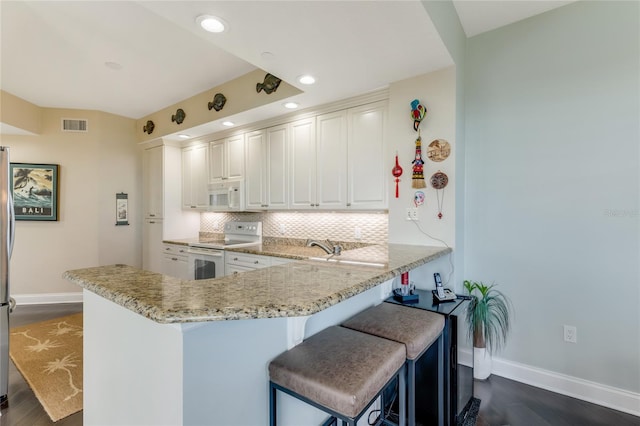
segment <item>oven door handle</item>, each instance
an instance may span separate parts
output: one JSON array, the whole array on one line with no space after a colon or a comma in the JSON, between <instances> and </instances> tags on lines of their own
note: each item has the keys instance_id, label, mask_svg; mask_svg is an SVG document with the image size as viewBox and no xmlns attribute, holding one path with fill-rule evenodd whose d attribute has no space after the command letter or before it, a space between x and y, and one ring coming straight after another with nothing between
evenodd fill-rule
<instances>
[{"instance_id":1,"label":"oven door handle","mask_svg":"<svg viewBox=\"0 0 640 426\"><path fill-rule=\"evenodd\" d=\"M188 253L192 255L202 256L219 257L223 257L224 255L224 250L206 251L195 249L190 249Z\"/></svg>"}]
</instances>

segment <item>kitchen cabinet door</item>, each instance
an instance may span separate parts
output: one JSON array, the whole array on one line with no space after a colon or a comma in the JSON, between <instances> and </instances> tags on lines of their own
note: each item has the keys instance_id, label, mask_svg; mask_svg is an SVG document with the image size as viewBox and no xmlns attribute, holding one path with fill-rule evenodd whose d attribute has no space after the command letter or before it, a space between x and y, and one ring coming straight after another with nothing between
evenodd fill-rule
<instances>
[{"instance_id":1,"label":"kitchen cabinet door","mask_svg":"<svg viewBox=\"0 0 640 426\"><path fill-rule=\"evenodd\" d=\"M245 193L247 209L264 209L266 205L265 187L266 175L266 142L265 144L266 133L263 129L249 133L245 135L246 149Z\"/></svg>"},{"instance_id":2,"label":"kitchen cabinet door","mask_svg":"<svg viewBox=\"0 0 640 426\"><path fill-rule=\"evenodd\" d=\"M226 177L231 180L239 180L244 177L245 157L245 144L244 135L237 135L226 139L225 146L226 166L227 164L226 173Z\"/></svg>"},{"instance_id":3,"label":"kitchen cabinet door","mask_svg":"<svg viewBox=\"0 0 640 426\"><path fill-rule=\"evenodd\" d=\"M145 150L143 154L143 186L144 214L145 218L163 218L163 146L156 146L156 147Z\"/></svg>"},{"instance_id":4,"label":"kitchen cabinet door","mask_svg":"<svg viewBox=\"0 0 640 426\"><path fill-rule=\"evenodd\" d=\"M315 118L311 118L290 123L290 174L289 186L290 190L290 200L289 207L292 209L314 209L318 207L318 201L316 195L316 148L315 125Z\"/></svg>"},{"instance_id":5,"label":"kitchen cabinet door","mask_svg":"<svg viewBox=\"0 0 640 426\"><path fill-rule=\"evenodd\" d=\"M209 182L214 183L218 182L226 178L225 163L225 139L211 142L209 149Z\"/></svg>"},{"instance_id":6,"label":"kitchen cabinet door","mask_svg":"<svg viewBox=\"0 0 640 426\"><path fill-rule=\"evenodd\" d=\"M347 144L347 112L343 110L337 112L321 115L316 118L317 126L316 161L317 168L316 181L317 202L320 209L342 209L347 207L347 157L348 153Z\"/></svg>"},{"instance_id":7,"label":"kitchen cabinet door","mask_svg":"<svg viewBox=\"0 0 640 426\"><path fill-rule=\"evenodd\" d=\"M288 129L287 124L270 128L266 130L266 173L265 190L266 200L265 207L268 209L287 209L287 180L288 176L287 169L287 151Z\"/></svg>"},{"instance_id":8,"label":"kitchen cabinet door","mask_svg":"<svg viewBox=\"0 0 640 426\"><path fill-rule=\"evenodd\" d=\"M182 151L182 204L184 209L192 209L205 210L208 206L208 152L209 146L206 144L184 148Z\"/></svg>"},{"instance_id":9,"label":"kitchen cabinet door","mask_svg":"<svg viewBox=\"0 0 640 426\"><path fill-rule=\"evenodd\" d=\"M348 195L347 206L352 209L384 209L388 208L387 199L387 185L388 177L385 171L384 146L384 137L386 129L386 102L382 101L369 104L354 108L348 110Z\"/></svg>"},{"instance_id":10,"label":"kitchen cabinet door","mask_svg":"<svg viewBox=\"0 0 640 426\"><path fill-rule=\"evenodd\" d=\"M217 183L223 180L241 180L244 176L245 149L244 140L244 135L237 135L228 138L211 142L209 149L209 183Z\"/></svg>"},{"instance_id":11,"label":"kitchen cabinet door","mask_svg":"<svg viewBox=\"0 0 640 426\"><path fill-rule=\"evenodd\" d=\"M194 279L190 276L190 272L188 260L187 248L188 247L174 244L164 244L162 254L162 274L185 280Z\"/></svg>"},{"instance_id":12,"label":"kitchen cabinet door","mask_svg":"<svg viewBox=\"0 0 640 426\"><path fill-rule=\"evenodd\" d=\"M163 270L163 255L162 251L163 245L163 220L151 218L149 219L145 219L143 225L143 269L161 274Z\"/></svg>"}]
</instances>

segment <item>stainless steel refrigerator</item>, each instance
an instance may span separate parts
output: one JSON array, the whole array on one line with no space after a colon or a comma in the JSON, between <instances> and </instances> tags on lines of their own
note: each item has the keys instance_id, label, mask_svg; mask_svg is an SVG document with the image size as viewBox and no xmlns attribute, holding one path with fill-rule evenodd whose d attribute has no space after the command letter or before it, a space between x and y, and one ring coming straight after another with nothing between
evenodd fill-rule
<instances>
[{"instance_id":1,"label":"stainless steel refrigerator","mask_svg":"<svg viewBox=\"0 0 640 426\"><path fill-rule=\"evenodd\" d=\"M1 210L0 223L0 405L6 402L8 391L9 343L9 315L12 308L12 302L9 291L9 263L13 248L15 220L10 188L10 169L9 148L0 146L0 206Z\"/></svg>"}]
</instances>

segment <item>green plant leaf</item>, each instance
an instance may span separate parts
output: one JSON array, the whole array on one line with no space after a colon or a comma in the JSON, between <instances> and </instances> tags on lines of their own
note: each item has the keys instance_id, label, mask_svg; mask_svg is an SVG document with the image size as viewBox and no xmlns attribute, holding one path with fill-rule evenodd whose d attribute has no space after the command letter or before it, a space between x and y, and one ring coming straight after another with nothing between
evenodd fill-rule
<instances>
[{"instance_id":1,"label":"green plant leaf","mask_svg":"<svg viewBox=\"0 0 640 426\"><path fill-rule=\"evenodd\" d=\"M511 326L510 316L512 308L510 301L503 293L493 287L496 285L486 285L481 282L473 282L466 280L463 285L469 292L472 297L467 307L468 335L473 339L475 347L485 347L491 354L495 353L503 348L506 342ZM474 290L480 292L479 296L471 295Z\"/></svg>"}]
</instances>

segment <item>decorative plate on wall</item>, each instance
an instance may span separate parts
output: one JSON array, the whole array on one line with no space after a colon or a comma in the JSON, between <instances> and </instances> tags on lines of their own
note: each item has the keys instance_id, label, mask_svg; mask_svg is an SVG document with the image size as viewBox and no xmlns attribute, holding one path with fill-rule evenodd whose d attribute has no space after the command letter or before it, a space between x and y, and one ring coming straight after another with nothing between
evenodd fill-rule
<instances>
[{"instance_id":1,"label":"decorative plate on wall","mask_svg":"<svg viewBox=\"0 0 640 426\"><path fill-rule=\"evenodd\" d=\"M435 162L439 162L443 161L449 157L451 150L449 142L443 139L436 139L429 144L427 151L427 157L431 160Z\"/></svg>"}]
</instances>

